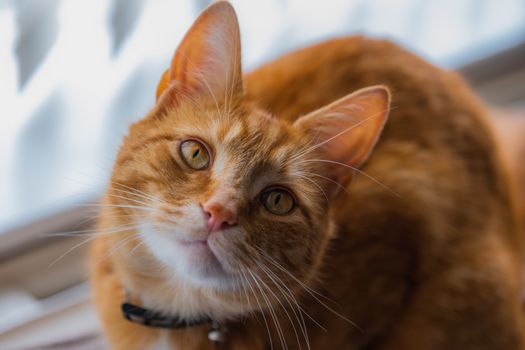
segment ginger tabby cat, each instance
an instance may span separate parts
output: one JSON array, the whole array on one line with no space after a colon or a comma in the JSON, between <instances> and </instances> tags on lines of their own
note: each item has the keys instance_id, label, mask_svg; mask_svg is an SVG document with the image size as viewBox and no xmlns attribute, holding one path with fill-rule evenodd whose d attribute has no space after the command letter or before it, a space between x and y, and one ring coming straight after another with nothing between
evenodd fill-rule
<instances>
[{"instance_id":1,"label":"ginger tabby cat","mask_svg":"<svg viewBox=\"0 0 525 350\"><path fill-rule=\"evenodd\" d=\"M521 306L523 238L520 234L508 179L486 123L484 109L457 75L440 70L389 42L356 37L336 39L293 52L242 77L241 73L239 29L234 9L223 1L211 5L195 22L182 41L158 87L157 102L147 117L131 126L119 152L100 215L99 233L92 250L91 273L95 302L112 349L360 349L365 350L456 349L523 349L525 327ZM125 320L120 307L125 300L146 310L151 323L161 317L183 323L162 328Z\"/></svg>"}]
</instances>

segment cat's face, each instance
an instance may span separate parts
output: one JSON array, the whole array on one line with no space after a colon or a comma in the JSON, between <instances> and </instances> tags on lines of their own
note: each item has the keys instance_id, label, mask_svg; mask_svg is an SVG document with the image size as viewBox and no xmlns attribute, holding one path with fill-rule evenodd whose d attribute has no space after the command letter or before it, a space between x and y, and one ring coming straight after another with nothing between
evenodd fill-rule
<instances>
[{"instance_id":1,"label":"cat's face","mask_svg":"<svg viewBox=\"0 0 525 350\"><path fill-rule=\"evenodd\" d=\"M349 183L352 167L357 167L368 157L386 120L389 101L388 91L381 87L364 89L300 118L293 124L287 123L244 100L239 54L240 50L237 21L230 5L221 2L210 7L195 23L176 52L172 64L159 85L157 105L145 119L132 126L117 159L108 198L111 203L130 213L123 222L134 226L140 243L158 263L162 270L171 270L176 282L223 291L245 288L243 281L262 284L277 277L306 282L315 275L333 229L330 219L330 203L340 189Z\"/></svg>"},{"instance_id":2,"label":"cat's face","mask_svg":"<svg viewBox=\"0 0 525 350\"><path fill-rule=\"evenodd\" d=\"M119 204L136 205L138 200L150 210L135 209L136 217L132 218L138 227L140 237L159 260L176 271L178 276L198 285L224 288L234 286L246 269L254 269L260 264L278 263L298 277L305 277L317 262L328 235L327 214L328 203L322 190L320 179L315 174L316 164L306 161L317 153L301 155L311 144L296 129L263 112L248 108L225 112L216 110L213 106L205 110L190 102L186 102L155 121L145 121L134 126L126 144L121 153L121 159L126 159L115 170L114 181L127 187L114 186L114 194L131 199L115 198ZM126 187L134 189L138 195L125 194Z\"/></svg>"}]
</instances>

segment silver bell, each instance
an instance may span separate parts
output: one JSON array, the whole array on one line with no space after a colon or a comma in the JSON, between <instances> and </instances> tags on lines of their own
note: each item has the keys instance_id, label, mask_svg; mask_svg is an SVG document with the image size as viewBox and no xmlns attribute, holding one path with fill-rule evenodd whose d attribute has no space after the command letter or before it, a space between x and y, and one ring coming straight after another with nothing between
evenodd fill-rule
<instances>
[{"instance_id":1,"label":"silver bell","mask_svg":"<svg viewBox=\"0 0 525 350\"><path fill-rule=\"evenodd\" d=\"M224 332L218 329L213 329L208 333L208 337L210 341L218 343L224 342L225 338Z\"/></svg>"}]
</instances>

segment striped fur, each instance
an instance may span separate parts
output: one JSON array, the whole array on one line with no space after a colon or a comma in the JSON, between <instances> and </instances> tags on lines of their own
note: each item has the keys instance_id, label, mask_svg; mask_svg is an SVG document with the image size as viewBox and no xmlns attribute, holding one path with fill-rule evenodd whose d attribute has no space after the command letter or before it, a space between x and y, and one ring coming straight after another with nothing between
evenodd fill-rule
<instances>
[{"instance_id":1,"label":"striped fur","mask_svg":"<svg viewBox=\"0 0 525 350\"><path fill-rule=\"evenodd\" d=\"M114 349L142 349L162 347L177 349L216 349L207 337L209 325L171 331L148 328L125 321L118 312L126 289L146 307L191 318L206 314L224 323L229 329L224 349L473 349L523 349L521 303L523 239L519 233L509 179L485 121L483 108L457 76L440 70L388 42L356 38L336 39L291 53L245 76L241 77L239 32L235 13L227 2L216 2L198 18L177 49L172 64L160 80L155 107L145 118L131 126L121 146L100 214L97 237L92 250L91 271L95 302L109 341ZM266 211L260 200L262 190L272 186L284 186L292 192L298 206L288 214L279 216ZM237 225L209 234L201 206L212 197L236 214ZM205 143L212 161L205 170L191 170L180 156L179 144L188 138ZM189 239L207 240L207 247L188 248L179 242ZM392 108L388 122L390 95L386 86L392 91Z\"/></svg>"}]
</instances>

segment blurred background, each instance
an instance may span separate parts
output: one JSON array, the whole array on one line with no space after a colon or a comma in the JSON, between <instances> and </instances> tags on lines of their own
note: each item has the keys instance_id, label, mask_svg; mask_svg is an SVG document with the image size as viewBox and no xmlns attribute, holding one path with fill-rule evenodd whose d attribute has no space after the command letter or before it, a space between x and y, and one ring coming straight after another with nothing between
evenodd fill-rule
<instances>
[{"instance_id":1,"label":"blurred background","mask_svg":"<svg viewBox=\"0 0 525 350\"><path fill-rule=\"evenodd\" d=\"M153 106L156 85L178 43L195 18L212 1L200 0L0 0L0 311L0 349L20 349L67 340L88 338L97 332L97 322L89 305L83 262L88 242L82 237L60 237L53 233L85 230L92 223L95 212L89 207L103 192L117 148L130 123L141 118ZM392 39L441 67L460 71L478 93L500 113L525 107L525 0L331 0L315 1L293 0L232 0L240 20L244 69L249 70L288 51L334 36L360 34Z\"/></svg>"}]
</instances>

